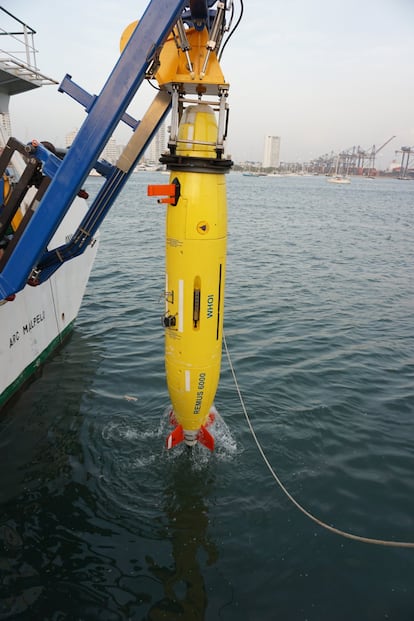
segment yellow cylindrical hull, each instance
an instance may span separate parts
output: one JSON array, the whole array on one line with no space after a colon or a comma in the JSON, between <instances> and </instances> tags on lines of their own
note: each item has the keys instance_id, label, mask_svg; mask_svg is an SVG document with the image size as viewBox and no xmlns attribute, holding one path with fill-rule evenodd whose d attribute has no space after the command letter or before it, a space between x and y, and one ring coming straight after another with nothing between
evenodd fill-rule
<instances>
[{"instance_id":1,"label":"yellow cylindrical hull","mask_svg":"<svg viewBox=\"0 0 414 621\"><path fill-rule=\"evenodd\" d=\"M199 173L174 173L170 175L181 183L181 197L176 206L169 205L167 211L166 262L166 317L175 317L175 325L166 328L165 343L165 358L167 382L176 421L186 430L198 430L206 421L215 396L219 379L221 362L226 250L226 199L224 175Z\"/></svg>"},{"instance_id":2,"label":"yellow cylindrical hull","mask_svg":"<svg viewBox=\"0 0 414 621\"><path fill-rule=\"evenodd\" d=\"M208 421L218 385L221 365L226 258L227 213L225 175L220 173L176 170L171 167L170 183L179 183L180 195L176 205L168 203L166 221L166 258L165 359L167 383L176 423L183 428L185 441L190 445L197 440L197 433ZM208 133L210 129L211 115L201 112L196 119L197 128L201 127ZM205 146L200 146L196 153L197 157L211 155ZM191 135L198 135L192 126Z\"/></svg>"}]
</instances>

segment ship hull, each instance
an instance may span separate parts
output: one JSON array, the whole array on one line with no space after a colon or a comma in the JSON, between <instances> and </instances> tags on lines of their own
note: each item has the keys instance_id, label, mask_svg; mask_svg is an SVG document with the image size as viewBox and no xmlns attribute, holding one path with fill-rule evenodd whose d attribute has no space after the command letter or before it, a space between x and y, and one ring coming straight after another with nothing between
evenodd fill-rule
<instances>
[{"instance_id":1,"label":"ship hull","mask_svg":"<svg viewBox=\"0 0 414 621\"><path fill-rule=\"evenodd\" d=\"M34 287L28 285L18 293L12 301L3 301L0 306L0 320L2 328L0 338L0 361L2 370L0 376L0 408L3 408L13 395L30 379L53 352L65 339L72 329L78 313L97 251L98 242L86 250L84 254L63 264L52 277L40 285ZM55 247L72 235L87 210L86 202L77 198L51 242L50 247Z\"/></svg>"}]
</instances>

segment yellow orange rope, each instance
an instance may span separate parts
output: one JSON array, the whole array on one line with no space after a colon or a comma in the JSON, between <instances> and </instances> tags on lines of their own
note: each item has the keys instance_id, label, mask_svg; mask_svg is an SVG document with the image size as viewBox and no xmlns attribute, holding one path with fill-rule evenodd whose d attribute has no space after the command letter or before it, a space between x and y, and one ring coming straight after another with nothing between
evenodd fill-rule
<instances>
[{"instance_id":1,"label":"yellow orange rope","mask_svg":"<svg viewBox=\"0 0 414 621\"><path fill-rule=\"evenodd\" d=\"M277 484L283 492L292 503L298 509L306 516L321 527L333 533L343 537L363 543L371 544L389 547L406 548L414 548L414 542L409 542L386 540L366 537L350 533L330 525L315 516L303 507L288 491L278 476L267 458L257 437L249 417L237 379L224 333L223 333L223 341L227 357L236 388L243 411L252 436L261 455L267 467Z\"/></svg>"}]
</instances>

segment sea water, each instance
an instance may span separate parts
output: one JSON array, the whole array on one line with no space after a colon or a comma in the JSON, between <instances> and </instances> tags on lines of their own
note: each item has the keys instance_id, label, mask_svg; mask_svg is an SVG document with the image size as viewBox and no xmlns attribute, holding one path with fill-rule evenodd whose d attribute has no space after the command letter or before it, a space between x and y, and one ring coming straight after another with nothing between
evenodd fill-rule
<instances>
[{"instance_id":1,"label":"sea water","mask_svg":"<svg viewBox=\"0 0 414 621\"><path fill-rule=\"evenodd\" d=\"M219 414L213 428L217 447L212 455L200 445L191 451L181 445L168 453L163 446L170 428L163 356L164 208L146 196L146 184L168 182L159 172L134 174L102 226L99 252L72 339L45 366L40 376L0 418L0 618L36 621L210 620L237 621L408 621L414 619L414 551L351 541L323 529L298 510L278 486L256 445L247 422L248 416L265 457L288 491L306 510L330 525L367 538L414 541L414 235L414 182L353 178L350 186L329 185L324 177L244 177L236 172L228 174L229 231L224 333L231 360L224 354L216 404ZM93 196L101 180L91 177L86 187Z\"/></svg>"}]
</instances>

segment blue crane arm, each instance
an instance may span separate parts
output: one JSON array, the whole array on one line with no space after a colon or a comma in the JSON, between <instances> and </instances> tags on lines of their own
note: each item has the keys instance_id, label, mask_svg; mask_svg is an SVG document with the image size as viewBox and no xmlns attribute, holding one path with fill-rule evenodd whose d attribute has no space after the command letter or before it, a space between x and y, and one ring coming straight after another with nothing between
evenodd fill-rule
<instances>
[{"instance_id":1,"label":"blue crane arm","mask_svg":"<svg viewBox=\"0 0 414 621\"><path fill-rule=\"evenodd\" d=\"M99 95L93 98L88 114L73 143L66 157L62 160L24 230L3 265L0 277L0 299L4 299L22 289L25 285L30 274L41 258L47 246L109 139L124 115L129 104L145 78L146 72L156 53L180 16L186 4L186 0L151 0Z\"/></svg>"},{"instance_id":2,"label":"blue crane arm","mask_svg":"<svg viewBox=\"0 0 414 621\"><path fill-rule=\"evenodd\" d=\"M86 248L91 242L99 227L119 193L124 186L139 160L149 145L156 131L171 108L171 96L165 91L160 91L154 99L148 110L137 127L122 156L115 166L105 166L98 162L96 168L102 167L102 172L106 178L85 217L68 243L43 254L37 266L36 285L46 280L59 268L62 263L83 253Z\"/></svg>"},{"instance_id":3,"label":"blue crane arm","mask_svg":"<svg viewBox=\"0 0 414 621\"><path fill-rule=\"evenodd\" d=\"M185 95L217 96L216 106L219 113L218 134L216 148L217 159L221 160L227 127L228 108L227 104L228 86L220 72L217 55L225 31L230 30L226 25L226 11L232 9L232 0L150 0L146 10L133 31L108 79L99 95L92 95L73 82L67 74L58 88L84 106L87 116L72 145L64 156L53 150L53 145L35 142L25 146L12 137L0 157L0 178L15 150L25 157L27 165L4 205L0 206L0 239L15 221L15 215L29 188L34 185L38 191L6 247L0 254L0 299L9 298L29 284L40 284L49 278L64 262L82 254L92 242L100 225L171 108L172 112L169 148L174 160L179 118L185 102ZM57 248L47 250L50 242L77 195L82 193L82 186L93 167L106 179L71 240ZM136 121L125 111L145 78L155 76L161 87L141 121ZM125 122L134 132L115 165L97 159L120 122ZM196 33L193 42L198 42L204 28L204 61L198 68L198 76L196 81L194 67L200 59L197 43L192 55L186 32ZM166 47L170 49L165 71L157 71L163 66L160 59ZM180 69L184 61L189 75L183 76ZM232 163L222 161L217 163L227 170ZM182 56L182 62L177 64L177 53ZM241 10L239 21L243 12L243 0L240 0ZM174 28L174 37L167 38Z\"/></svg>"}]
</instances>

